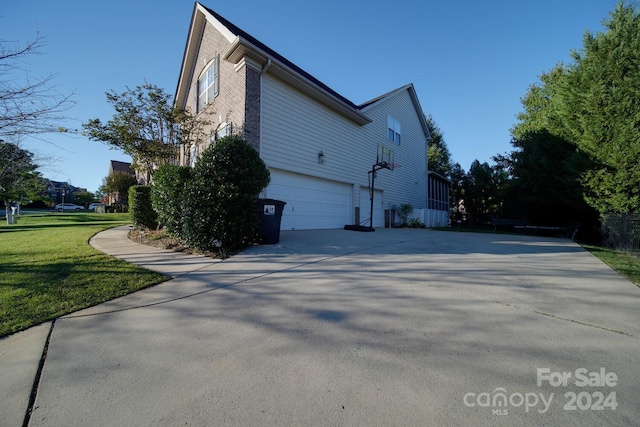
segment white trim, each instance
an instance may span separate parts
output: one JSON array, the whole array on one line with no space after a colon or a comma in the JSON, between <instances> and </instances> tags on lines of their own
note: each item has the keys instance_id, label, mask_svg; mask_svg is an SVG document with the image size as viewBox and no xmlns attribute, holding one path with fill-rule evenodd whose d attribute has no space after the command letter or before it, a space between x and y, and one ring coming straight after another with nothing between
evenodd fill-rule
<instances>
[{"instance_id":1,"label":"white trim","mask_svg":"<svg viewBox=\"0 0 640 427\"><path fill-rule=\"evenodd\" d=\"M225 26L212 16L202 4L196 3L197 10L204 15L208 23L209 23L218 31L230 42L231 42L235 39L235 35L228 30L226 26Z\"/></svg>"},{"instance_id":2,"label":"white trim","mask_svg":"<svg viewBox=\"0 0 640 427\"><path fill-rule=\"evenodd\" d=\"M249 58L245 57L243 57L241 61L234 65L234 69L237 73L245 67L252 70L260 72L262 71L262 68L259 63Z\"/></svg>"}]
</instances>

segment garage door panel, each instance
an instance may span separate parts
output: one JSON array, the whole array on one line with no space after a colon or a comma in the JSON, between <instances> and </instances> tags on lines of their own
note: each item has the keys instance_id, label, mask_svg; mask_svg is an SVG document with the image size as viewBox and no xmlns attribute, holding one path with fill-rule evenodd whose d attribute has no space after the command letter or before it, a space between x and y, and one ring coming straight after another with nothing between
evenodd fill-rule
<instances>
[{"instance_id":1,"label":"garage door panel","mask_svg":"<svg viewBox=\"0 0 640 427\"><path fill-rule=\"evenodd\" d=\"M283 171L271 170L271 182L267 190L267 197L286 201L280 229L316 229L341 228L350 222L351 214L351 186L343 183Z\"/></svg>"}]
</instances>

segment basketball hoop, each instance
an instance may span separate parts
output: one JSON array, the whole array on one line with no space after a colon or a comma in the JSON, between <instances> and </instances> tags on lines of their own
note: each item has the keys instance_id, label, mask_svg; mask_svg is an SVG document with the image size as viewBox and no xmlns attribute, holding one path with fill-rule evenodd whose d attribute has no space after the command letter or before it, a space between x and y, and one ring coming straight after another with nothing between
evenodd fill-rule
<instances>
[{"instance_id":1,"label":"basketball hoop","mask_svg":"<svg viewBox=\"0 0 640 427\"><path fill-rule=\"evenodd\" d=\"M401 165L397 163L389 162L380 162L375 165L374 164L374 168L393 170L396 168L401 167Z\"/></svg>"}]
</instances>

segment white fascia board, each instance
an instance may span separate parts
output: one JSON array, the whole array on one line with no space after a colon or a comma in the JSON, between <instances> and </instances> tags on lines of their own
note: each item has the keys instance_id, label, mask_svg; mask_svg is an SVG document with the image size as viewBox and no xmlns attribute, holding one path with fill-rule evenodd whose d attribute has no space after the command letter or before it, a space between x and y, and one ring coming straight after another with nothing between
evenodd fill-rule
<instances>
[{"instance_id":1,"label":"white fascia board","mask_svg":"<svg viewBox=\"0 0 640 427\"><path fill-rule=\"evenodd\" d=\"M198 11L204 15L208 23L210 24L218 31L231 43L236 37L226 26L221 23L213 16L199 3L197 3L197 7Z\"/></svg>"},{"instance_id":2,"label":"white fascia board","mask_svg":"<svg viewBox=\"0 0 640 427\"><path fill-rule=\"evenodd\" d=\"M176 89L176 93L174 99L174 105L180 108L184 108L186 104L186 97L195 65L195 60L198 50L200 41L204 27L204 15L198 11L199 3L196 3L186 43L182 61L182 65Z\"/></svg>"}]
</instances>

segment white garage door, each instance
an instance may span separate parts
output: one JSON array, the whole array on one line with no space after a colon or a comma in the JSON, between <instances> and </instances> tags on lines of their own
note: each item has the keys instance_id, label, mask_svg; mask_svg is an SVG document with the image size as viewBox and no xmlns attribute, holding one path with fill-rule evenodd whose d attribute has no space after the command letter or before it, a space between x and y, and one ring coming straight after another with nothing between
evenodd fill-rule
<instances>
[{"instance_id":1,"label":"white garage door","mask_svg":"<svg viewBox=\"0 0 640 427\"><path fill-rule=\"evenodd\" d=\"M271 170L271 181L266 193L268 198L286 201L283 213L281 225L281 230L302 229L320 229L343 228L345 224L351 224L352 200L352 185L278 170Z\"/></svg>"},{"instance_id":2,"label":"white garage door","mask_svg":"<svg viewBox=\"0 0 640 427\"><path fill-rule=\"evenodd\" d=\"M371 212L370 189L367 187L360 187L360 224L369 226L369 219ZM383 191L375 189L373 211L373 227L384 227Z\"/></svg>"}]
</instances>

